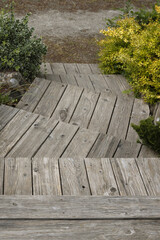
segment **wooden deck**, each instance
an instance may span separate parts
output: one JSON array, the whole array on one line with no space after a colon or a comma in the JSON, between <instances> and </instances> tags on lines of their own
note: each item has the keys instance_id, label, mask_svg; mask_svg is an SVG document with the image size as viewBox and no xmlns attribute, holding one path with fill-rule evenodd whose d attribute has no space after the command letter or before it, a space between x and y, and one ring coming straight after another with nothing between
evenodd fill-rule
<instances>
[{"instance_id":1,"label":"wooden deck","mask_svg":"<svg viewBox=\"0 0 160 240\"><path fill-rule=\"evenodd\" d=\"M109 134L103 134L97 131L93 131L89 129L79 127L77 124L70 124L60 121L54 119L56 118L47 118L37 114L2 105L0 108L1 113L0 118L1 125L0 138L0 157L49 157L53 158L68 157L88 157L92 158L103 157L124 157L128 158L141 156L142 157L156 157L156 154L149 149L144 147L137 143L122 139L123 136L116 137ZM9 116L4 120L7 111Z\"/></svg>"},{"instance_id":2,"label":"wooden deck","mask_svg":"<svg viewBox=\"0 0 160 240\"><path fill-rule=\"evenodd\" d=\"M0 105L0 240L30 239L79 240L160 240L160 157L147 147L137 143L137 135L130 125L148 117L150 113L149 107L142 100L134 98L132 94L127 95L122 92L130 87L123 76L117 75L102 75L96 64L77 64L55 63L46 65L48 71L45 75L43 67L41 75L34 82L18 104L16 108ZM160 105L156 106L154 113L155 119L160 118Z\"/></svg>"},{"instance_id":3,"label":"wooden deck","mask_svg":"<svg viewBox=\"0 0 160 240\"><path fill-rule=\"evenodd\" d=\"M0 193L6 195L59 195L82 196L86 195L88 196L92 195L109 196L160 196L160 158L136 158L138 159L130 158L129 159L123 158L62 158L58 159L52 158L32 158L34 159L26 158L1 158L1 163L0 167L1 177Z\"/></svg>"},{"instance_id":4,"label":"wooden deck","mask_svg":"<svg viewBox=\"0 0 160 240\"><path fill-rule=\"evenodd\" d=\"M67 239L80 240L85 239L90 240L94 239L99 240L138 240L159 240L160 236L160 218L159 220L160 213L159 209L160 203L160 198L149 197L137 197L131 198L127 197L123 198L116 197L68 197L36 196L5 196L0 198L0 235L2 240L21 239L30 240L42 239L49 240L47 239L58 240Z\"/></svg>"},{"instance_id":5,"label":"wooden deck","mask_svg":"<svg viewBox=\"0 0 160 240\"><path fill-rule=\"evenodd\" d=\"M135 240L139 239L144 240L159 240L160 236L160 189L159 185L160 179L160 159L143 158L137 159L94 159L60 158L62 159L40 158L35 158L31 159L23 158L1 158L0 175L5 177L1 181L0 189L3 195L0 196L0 235L2 240L21 239L32 240L41 239L67 239L80 240L85 239L89 240L93 239L104 240Z\"/></svg>"}]
</instances>

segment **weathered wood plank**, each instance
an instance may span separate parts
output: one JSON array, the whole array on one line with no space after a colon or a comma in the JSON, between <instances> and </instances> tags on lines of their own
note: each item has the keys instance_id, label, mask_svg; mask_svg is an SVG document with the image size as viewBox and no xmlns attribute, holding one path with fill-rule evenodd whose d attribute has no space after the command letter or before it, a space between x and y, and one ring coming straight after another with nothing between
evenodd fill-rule
<instances>
[{"instance_id":1,"label":"weathered wood plank","mask_svg":"<svg viewBox=\"0 0 160 240\"><path fill-rule=\"evenodd\" d=\"M90 191L87 177L84 163L84 159L77 158L71 159L73 158L61 158L60 160L59 158L60 172L61 176L62 186L63 195L70 195L74 196L85 195L90 195Z\"/></svg>"},{"instance_id":2,"label":"weathered wood plank","mask_svg":"<svg viewBox=\"0 0 160 240\"><path fill-rule=\"evenodd\" d=\"M115 75L116 74L112 75L104 75L105 80L110 90L114 93L119 97L124 97L126 94L123 93L123 91L127 90L131 87L129 85L124 78L120 75ZM133 94L128 94L131 95Z\"/></svg>"},{"instance_id":3,"label":"weathered wood plank","mask_svg":"<svg viewBox=\"0 0 160 240\"><path fill-rule=\"evenodd\" d=\"M144 183L149 195L152 196L160 196L160 158L139 158L136 160L141 174L143 179Z\"/></svg>"},{"instance_id":4,"label":"weathered wood plank","mask_svg":"<svg viewBox=\"0 0 160 240\"><path fill-rule=\"evenodd\" d=\"M92 74L91 68L90 68L89 64L84 64L80 63L82 64L77 63L77 65L78 69L81 74Z\"/></svg>"},{"instance_id":5,"label":"weathered wood plank","mask_svg":"<svg viewBox=\"0 0 160 240\"><path fill-rule=\"evenodd\" d=\"M99 94L91 92L86 89L85 89L81 97L77 107L71 119L70 123L74 124L72 125L77 125L82 127L87 128L94 110L98 99L99 98ZM96 132L96 129L95 130Z\"/></svg>"},{"instance_id":6,"label":"weathered wood plank","mask_svg":"<svg viewBox=\"0 0 160 240\"><path fill-rule=\"evenodd\" d=\"M116 179L117 183L120 193L121 196L145 196L147 195L146 190L144 186L143 182L138 169L134 158L116 158L115 159L111 159L111 162Z\"/></svg>"},{"instance_id":7,"label":"weathered wood plank","mask_svg":"<svg viewBox=\"0 0 160 240\"><path fill-rule=\"evenodd\" d=\"M64 67L66 71L67 74L75 74L79 73L79 70L76 64L74 63L64 63Z\"/></svg>"},{"instance_id":8,"label":"weathered wood plank","mask_svg":"<svg viewBox=\"0 0 160 240\"><path fill-rule=\"evenodd\" d=\"M102 133L106 133L109 126L110 121L113 113L116 100L116 96L111 93L105 94L107 93L101 93L100 97L97 104L94 112L88 127L90 129L98 131Z\"/></svg>"},{"instance_id":9,"label":"weathered wood plank","mask_svg":"<svg viewBox=\"0 0 160 240\"><path fill-rule=\"evenodd\" d=\"M65 71L64 64L62 63L51 63L51 67L54 74L66 74L66 69Z\"/></svg>"},{"instance_id":10,"label":"weathered wood plank","mask_svg":"<svg viewBox=\"0 0 160 240\"><path fill-rule=\"evenodd\" d=\"M78 86L78 85L75 78L73 74L60 74L60 76L62 83L74 85Z\"/></svg>"},{"instance_id":11,"label":"weathered wood plank","mask_svg":"<svg viewBox=\"0 0 160 240\"><path fill-rule=\"evenodd\" d=\"M2 105L1 103L0 108L0 130L2 130L13 117L18 113L19 109L10 107L5 105Z\"/></svg>"},{"instance_id":12,"label":"weathered wood plank","mask_svg":"<svg viewBox=\"0 0 160 240\"><path fill-rule=\"evenodd\" d=\"M130 116L132 108L133 103L133 99L126 97L124 98L118 98L114 110L110 125L107 134L115 136L121 139L125 139L125 138L127 131L129 123Z\"/></svg>"},{"instance_id":13,"label":"weathered wood plank","mask_svg":"<svg viewBox=\"0 0 160 240\"><path fill-rule=\"evenodd\" d=\"M111 136L106 135L104 134L100 134L97 139L95 143L92 148L87 157L92 158L96 158L113 157L116 150L118 146L120 140L118 138Z\"/></svg>"},{"instance_id":14,"label":"weathered wood plank","mask_svg":"<svg viewBox=\"0 0 160 240\"><path fill-rule=\"evenodd\" d=\"M21 195L17 196L9 196L0 196L0 219L65 219L115 219L153 219L159 219L160 213L160 197L124 197L90 196L48 196L29 196L25 196Z\"/></svg>"},{"instance_id":15,"label":"weathered wood plank","mask_svg":"<svg viewBox=\"0 0 160 240\"><path fill-rule=\"evenodd\" d=\"M4 188L4 194L7 195L32 195L32 189L31 170L31 159L27 158L5 158L5 169Z\"/></svg>"},{"instance_id":16,"label":"weathered wood plank","mask_svg":"<svg viewBox=\"0 0 160 240\"><path fill-rule=\"evenodd\" d=\"M3 180L4 172L4 158L0 157L0 195L4 194L3 193L3 186L4 178Z\"/></svg>"},{"instance_id":17,"label":"weathered wood plank","mask_svg":"<svg viewBox=\"0 0 160 240\"><path fill-rule=\"evenodd\" d=\"M93 74L101 74L101 72L98 66L98 64L89 64L90 67Z\"/></svg>"},{"instance_id":18,"label":"weathered wood plank","mask_svg":"<svg viewBox=\"0 0 160 240\"><path fill-rule=\"evenodd\" d=\"M61 195L61 187L60 180L58 163L58 159L48 158L35 158L32 160L33 178L33 194L36 195Z\"/></svg>"},{"instance_id":19,"label":"weathered wood plank","mask_svg":"<svg viewBox=\"0 0 160 240\"><path fill-rule=\"evenodd\" d=\"M7 156L8 157L33 157L34 155L43 143L47 138L51 132L56 126L58 123L56 120L52 119L48 120L44 117L40 116L36 121L25 134L19 141L16 145L10 152Z\"/></svg>"},{"instance_id":20,"label":"weathered wood plank","mask_svg":"<svg viewBox=\"0 0 160 240\"><path fill-rule=\"evenodd\" d=\"M147 146L143 145L142 146L142 147L140 151L140 153L138 157L149 158L150 157L151 158L155 158L159 157L158 154L159 153L157 153Z\"/></svg>"},{"instance_id":21,"label":"weathered wood plank","mask_svg":"<svg viewBox=\"0 0 160 240\"><path fill-rule=\"evenodd\" d=\"M40 114L44 116L50 117L55 109L64 92L66 88L66 85L58 83L57 83L53 81L50 85L46 92L45 93L36 107L34 111L34 113Z\"/></svg>"},{"instance_id":22,"label":"weathered wood plank","mask_svg":"<svg viewBox=\"0 0 160 240\"><path fill-rule=\"evenodd\" d=\"M38 151L35 156L35 157L39 158L38 157L58 158L61 156L68 145L77 131L79 127L60 122L53 131L48 137L44 143Z\"/></svg>"},{"instance_id":23,"label":"weathered wood plank","mask_svg":"<svg viewBox=\"0 0 160 240\"><path fill-rule=\"evenodd\" d=\"M76 79L76 81L79 87L83 87L84 88L89 89L94 92L95 92L94 88L92 84L88 75L84 74L76 74L74 75Z\"/></svg>"},{"instance_id":24,"label":"weathered wood plank","mask_svg":"<svg viewBox=\"0 0 160 240\"><path fill-rule=\"evenodd\" d=\"M119 194L117 186L109 159L103 159L105 158L100 159L94 158L86 158L85 161L88 177L92 195L97 195L114 196L118 196Z\"/></svg>"},{"instance_id":25,"label":"weathered wood plank","mask_svg":"<svg viewBox=\"0 0 160 240\"><path fill-rule=\"evenodd\" d=\"M110 91L108 86L102 74L93 74L95 75L91 74L93 75L89 75L89 77L91 81L96 92L105 92L109 93Z\"/></svg>"},{"instance_id":26,"label":"weathered wood plank","mask_svg":"<svg viewBox=\"0 0 160 240\"><path fill-rule=\"evenodd\" d=\"M115 153L114 157L119 158L133 158L138 157L139 151L140 153L141 144L139 144L135 142L129 142L125 140L121 140Z\"/></svg>"},{"instance_id":27,"label":"weathered wood plank","mask_svg":"<svg viewBox=\"0 0 160 240\"><path fill-rule=\"evenodd\" d=\"M43 63L41 66L41 74L40 76L48 80L49 80L61 83L61 79L60 79L59 75L53 74L52 67L51 69L51 64L49 63L45 63L45 66Z\"/></svg>"},{"instance_id":28,"label":"weathered wood plank","mask_svg":"<svg viewBox=\"0 0 160 240\"><path fill-rule=\"evenodd\" d=\"M144 103L145 102L141 99L135 99L134 102L133 109L132 111L130 123L139 124L140 120L143 120L149 117L149 114L150 112L148 104ZM131 124L130 124L127 135L127 140L130 141L136 142L138 138L138 134L136 132L131 126Z\"/></svg>"},{"instance_id":29,"label":"weathered wood plank","mask_svg":"<svg viewBox=\"0 0 160 240\"><path fill-rule=\"evenodd\" d=\"M1 239L6 240L11 240L15 239L20 240L22 239L22 234L24 240L40 240L71 240L81 240L85 239L90 240L96 239L97 240L105 240L103 239L112 240L159 240L160 236L160 230L159 226L160 224L160 220L122 220L96 220L78 220L74 221L60 220L42 220L44 221L32 220L28 221L24 220L1 220L0 225Z\"/></svg>"},{"instance_id":30,"label":"weathered wood plank","mask_svg":"<svg viewBox=\"0 0 160 240\"><path fill-rule=\"evenodd\" d=\"M50 83L50 81L48 80L37 78L36 78L29 88L30 89L26 92L17 105L17 109L18 108L28 111L33 112L37 105L40 100L48 87Z\"/></svg>"},{"instance_id":31,"label":"weathered wood plank","mask_svg":"<svg viewBox=\"0 0 160 240\"><path fill-rule=\"evenodd\" d=\"M88 130L81 128L83 129L79 129L79 130L75 136L72 140L70 144L62 156L64 158L73 158L78 156L79 157L86 157L88 154L93 145L96 140L98 136L98 133L94 132L92 132Z\"/></svg>"},{"instance_id":32,"label":"weathered wood plank","mask_svg":"<svg viewBox=\"0 0 160 240\"><path fill-rule=\"evenodd\" d=\"M22 136L29 128L34 122L37 119L38 115L31 113L25 112L27 111L20 110L16 115L6 126L0 133L0 156L2 157L6 156L6 155L13 147Z\"/></svg>"},{"instance_id":33,"label":"weathered wood plank","mask_svg":"<svg viewBox=\"0 0 160 240\"><path fill-rule=\"evenodd\" d=\"M65 92L64 93L54 112L52 116L55 119L60 120L64 122L69 122L70 119L77 105L81 95L83 91L83 89L76 86L70 85L68 85Z\"/></svg>"}]
</instances>

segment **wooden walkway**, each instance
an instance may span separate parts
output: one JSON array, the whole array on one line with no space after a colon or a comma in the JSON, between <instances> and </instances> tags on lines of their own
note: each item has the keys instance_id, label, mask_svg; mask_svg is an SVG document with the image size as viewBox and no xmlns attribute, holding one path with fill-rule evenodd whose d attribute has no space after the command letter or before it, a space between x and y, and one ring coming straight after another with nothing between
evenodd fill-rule
<instances>
[{"instance_id":1,"label":"wooden walkway","mask_svg":"<svg viewBox=\"0 0 160 240\"><path fill-rule=\"evenodd\" d=\"M160 158L148 148L136 142L138 136L130 125L148 117L150 113L148 105L139 99L135 99L132 94L128 95L121 93L130 88L125 78L119 75L102 75L96 64L86 64L46 63L47 74L44 74L44 67L40 76L34 81L29 89L15 108L3 105L0 106L0 240L11 240L15 239L34 240L38 239L67 240L92 240L160 240ZM154 111L155 119L160 118L160 104Z\"/></svg>"},{"instance_id":2,"label":"wooden walkway","mask_svg":"<svg viewBox=\"0 0 160 240\"><path fill-rule=\"evenodd\" d=\"M31 159L27 158L1 158L1 163L0 168L1 178L0 193L6 195L59 195L82 196L86 195L115 196L160 196L160 158L136 158L138 159L130 158L84 158L62 158L58 159L52 158L35 158Z\"/></svg>"},{"instance_id":3,"label":"wooden walkway","mask_svg":"<svg viewBox=\"0 0 160 240\"><path fill-rule=\"evenodd\" d=\"M91 131L90 129L82 128L76 125L69 124L61 121L56 120L53 118L47 118L40 115L2 105L0 107L0 124L1 128L0 135L0 157L49 157L53 158L68 157L88 157L92 158L103 157L124 157L128 158L137 157L156 157L156 154L152 152L149 148L145 148L136 142L130 142L119 137L117 137L107 134L103 134L97 131ZM7 113L7 117L5 117Z\"/></svg>"},{"instance_id":4,"label":"wooden walkway","mask_svg":"<svg viewBox=\"0 0 160 240\"><path fill-rule=\"evenodd\" d=\"M0 198L0 235L2 240L22 239L27 240L47 239L58 240L67 239L80 240L84 239L91 240L138 240L159 240L160 236L160 218L160 198L149 197L136 197L132 198L126 197L125 198L119 197L83 197L69 197L65 196L61 197L45 196L5 196Z\"/></svg>"}]
</instances>

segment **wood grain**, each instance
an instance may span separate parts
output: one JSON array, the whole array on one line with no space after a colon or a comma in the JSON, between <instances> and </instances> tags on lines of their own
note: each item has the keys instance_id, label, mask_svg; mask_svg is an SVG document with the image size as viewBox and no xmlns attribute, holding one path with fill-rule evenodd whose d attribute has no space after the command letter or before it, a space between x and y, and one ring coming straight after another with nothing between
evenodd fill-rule
<instances>
[{"instance_id":1,"label":"wood grain","mask_svg":"<svg viewBox=\"0 0 160 240\"><path fill-rule=\"evenodd\" d=\"M79 87L80 87L91 90L91 91L95 92L94 88L92 84L88 75L86 74L76 74L74 75L77 83Z\"/></svg>"},{"instance_id":2,"label":"wood grain","mask_svg":"<svg viewBox=\"0 0 160 240\"><path fill-rule=\"evenodd\" d=\"M98 69L98 64L89 64L90 67L93 74L100 74L101 72L99 68Z\"/></svg>"},{"instance_id":3,"label":"wood grain","mask_svg":"<svg viewBox=\"0 0 160 240\"><path fill-rule=\"evenodd\" d=\"M66 74L66 69L65 71L64 64L62 63L51 63L51 67L54 74Z\"/></svg>"},{"instance_id":4,"label":"wood grain","mask_svg":"<svg viewBox=\"0 0 160 240\"><path fill-rule=\"evenodd\" d=\"M0 156L4 157L13 147L22 136L29 128L34 122L37 119L38 115L31 113L25 112L27 111L20 110L16 115L6 126L0 133Z\"/></svg>"},{"instance_id":5,"label":"wood grain","mask_svg":"<svg viewBox=\"0 0 160 240\"><path fill-rule=\"evenodd\" d=\"M109 136L104 134L100 134L97 139L92 148L87 157L92 158L98 158L113 157L116 150L118 146L120 140L117 138L113 136Z\"/></svg>"},{"instance_id":6,"label":"wood grain","mask_svg":"<svg viewBox=\"0 0 160 240\"><path fill-rule=\"evenodd\" d=\"M21 240L23 235L23 240L45 240L70 240L71 238L74 240L81 240L85 239L90 240L96 239L97 240L105 240L103 239L112 240L159 240L160 236L160 227L159 229L160 221L158 220L122 220L96 220L74 220L70 221L64 220L63 221L57 220L42 220L44 221L32 220L29 221L25 220L1 220L0 225L1 239L6 240L12 240L14 239Z\"/></svg>"},{"instance_id":7,"label":"wood grain","mask_svg":"<svg viewBox=\"0 0 160 240\"><path fill-rule=\"evenodd\" d=\"M79 73L79 70L76 64L74 63L64 63L64 67L66 71L67 74L75 74Z\"/></svg>"},{"instance_id":8,"label":"wood grain","mask_svg":"<svg viewBox=\"0 0 160 240\"><path fill-rule=\"evenodd\" d=\"M44 116L51 117L51 116L57 105L66 88L66 85L58 83L52 81L49 87L38 104L34 111L35 113L40 114Z\"/></svg>"},{"instance_id":9,"label":"wood grain","mask_svg":"<svg viewBox=\"0 0 160 240\"><path fill-rule=\"evenodd\" d=\"M97 195L114 196L118 196L119 194L117 186L109 159L103 159L105 158L100 159L94 158L86 158L85 161L90 186L92 195Z\"/></svg>"},{"instance_id":10,"label":"wood grain","mask_svg":"<svg viewBox=\"0 0 160 240\"><path fill-rule=\"evenodd\" d=\"M65 122L69 122L70 119L77 105L81 95L83 91L83 89L76 86L70 85L68 85L65 92L57 106L52 116L55 119Z\"/></svg>"},{"instance_id":11,"label":"wood grain","mask_svg":"<svg viewBox=\"0 0 160 240\"><path fill-rule=\"evenodd\" d=\"M46 119L45 117L39 116L37 120L35 122L30 128L23 136L19 141L9 153L7 156L8 157L30 157L30 158L34 156L34 155L42 144L43 144L51 132L56 126L59 123L53 119Z\"/></svg>"},{"instance_id":12,"label":"wood grain","mask_svg":"<svg viewBox=\"0 0 160 240\"><path fill-rule=\"evenodd\" d=\"M80 63L82 64L77 63L77 65L78 69L81 74L92 74L91 68L90 68L89 64L84 64Z\"/></svg>"},{"instance_id":13,"label":"wood grain","mask_svg":"<svg viewBox=\"0 0 160 240\"><path fill-rule=\"evenodd\" d=\"M74 196L85 195L90 195L90 191L87 177L83 158L73 158L75 159L69 158L61 158L60 160L59 158L60 169L62 184L63 195L70 195Z\"/></svg>"},{"instance_id":14,"label":"wood grain","mask_svg":"<svg viewBox=\"0 0 160 240\"><path fill-rule=\"evenodd\" d=\"M53 219L66 219L70 220L79 219L89 219L87 220L96 219L149 219L159 219L160 213L160 197L124 197L90 196L29 196L5 196L0 196L0 219Z\"/></svg>"},{"instance_id":15,"label":"wood grain","mask_svg":"<svg viewBox=\"0 0 160 240\"><path fill-rule=\"evenodd\" d=\"M48 87L50 85L50 81L45 79L36 78L32 84L30 86L28 91L26 92L17 105L17 109L18 108L28 111L33 112L37 105L40 100Z\"/></svg>"},{"instance_id":16,"label":"wood grain","mask_svg":"<svg viewBox=\"0 0 160 240\"><path fill-rule=\"evenodd\" d=\"M75 78L73 74L60 74L60 76L62 83L69 84L73 85L78 86L78 85Z\"/></svg>"},{"instance_id":17,"label":"wood grain","mask_svg":"<svg viewBox=\"0 0 160 240\"><path fill-rule=\"evenodd\" d=\"M31 171L31 159L27 158L6 158L5 161L5 170L4 189L4 194L7 195L31 195L32 193Z\"/></svg>"},{"instance_id":18,"label":"wood grain","mask_svg":"<svg viewBox=\"0 0 160 240\"><path fill-rule=\"evenodd\" d=\"M11 107L1 104L0 107L0 131L4 128L11 119L18 113L19 109Z\"/></svg>"},{"instance_id":19,"label":"wood grain","mask_svg":"<svg viewBox=\"0 0 160 240\"><path fill-rule=\"evenodd\" d=\"M75 134L77 132L78 128L79 127L71 125L61 122L56 126L56 127L54 130L48 137L44 143L36 154L35 157L40 158L38 157L58 158L63 154L64 150L65 150Z\"/></svg>"},{"instance_id":20,"label":"wood grain","mask_svg":"<svg viewBox=\"0 0 160 240\"><path fill-rule=\"evenodd\" d=\"M89 129L98 131L102 133L106 133L109 126L113 111L114 111L114 108L116 100L116 96L110 93L106 94L107 93L101 93L100 97L97 104L94 112L88 127Z\"/></svg>"},{"instance_id":21,"label":"wood grain","mask_svg":"<svg viewBox=\"0 0 160 240\"><path fill-rule=\"evenodd\" d=\"M126 140L136 142L138 138L138 135L135 130L131 127L131 123L138 124L139 124L140 120L143 120L149 117L149 114L150 112L148 104L144 103L145 102L141 99L135 99L134 102L133 108L131 116L130 125L128 131Z\"/></svg>"},{"instance_id":22,"label":"wood grain","mask_svg":"<svg viewBox=\"0 0 160 240\"><path fill-rule=\"evenodd\" d=\"M108 92L106 93L110 92L109 88L103 76L104 75L98 74L91 74L93 75L89 75L89 77L91 81L96 92Z\"/></svg>"},{"instance_id":23,"label":"wood grain","mask_svg":"<svg viewBox=\"0 0 160 240\"><path fill-rule=\"evenodd\" d=\"M126 97L124 98L118 98L114 110L110 125L107 134L114 136L121 139L125 139L125 138L127 131L129 123L130 116L132 108L133 103L133 99Z\"/></svg>"},{"instance_id":24,"label":"wood grain","mask_svg":"<svg viewBox=\"0 0 160 240\"><path fill-rule=\"evenodd\" d=\"M142 145L135 142L130 142L125 140L121 140L115 153L114 157L117 158L133 158L138 157L138 156L141 146Z\"/></svg>"},{"instance_id":25,"label":"wood grain","mask_svg":"<svg viewBox=\"0 0 160 240\"><path fill-rule=\"evenodd\" d=\"M141 174L142 175L143 181L147 190L148 194L151 196L160 196L160 158L139 158L136 160Z\"/></svg>"},{"instance_id":26,"label":"wood grain","mask_svg":"<svg viewBox=\"0 0 160 240\"><path fill-rule=\"evenodd\" d=\"M58 163L58 159L50 158L35 158L32 160L33 178L33 194L36 195L61 195L61 187L60 180Z\"/></svg>"},{"instance_id":27,"label":"wood grain","mask_svg":"<svg viewBox=\"0 0 160 240\"><path fill-rule=\"evenodd\" d=\"M74 125L80 126L86 128L87 128L92 115L98 99L99 98L99 94L94 93L85 89L80 99L77 107L71 119L70 123L72 123ZM96 132L96 129L95 130Z\"/></svg>"},{"instance_id":28,"label":"wood grain","mask_svg":"<svg viewBox=\"0 0 160 240\"><path fill-rule=\"evenodd\" d=\"M70 144L62 156L64 158L71 158L82 157L86 157L88 154L93 145L96 140L98 136L98 133L94 132L92 132L83 128L81 128L77 133L75 136L72 140Z\"/></svg>"},{"instance_id":29,"label":"wood grain","mask_svg":"<svg viewBox=\"0 0 160 240\"><path fill-rule=\"evenodd\" d=\"M121 158L117 159L115 158L113 159L112 157L111 162L116 179L117 183L120 193L121 196L146 196L147 194L146 190L141 177L134 158Z\"/></svg>"}]
</instances>

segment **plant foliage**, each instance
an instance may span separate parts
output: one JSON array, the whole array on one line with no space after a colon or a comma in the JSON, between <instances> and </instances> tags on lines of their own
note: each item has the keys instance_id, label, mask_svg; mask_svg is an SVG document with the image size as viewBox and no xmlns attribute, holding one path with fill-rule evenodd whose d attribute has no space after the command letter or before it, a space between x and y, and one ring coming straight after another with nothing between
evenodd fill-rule
<instances>
[{"instance_id":1,"label":"plant foliage","mask_svg":"<svg viewBox=\"0 0 160 240\"><path fill-rule=\"evenodd\" d=\"M100 63L100 67L104 73L108 74L112 74L121 73L125 75L131 85L134 92L137 97L139 96L143 97L145 101L152 104L160 100L160 6L156 5L154 8L156 13L155 17L150 19L147 23L144 22L142 17L138 20L134 17L130 17L126 16L116 22L116 26L110 27L106 30L101 31L105 38L99 42L100 48L99 57Z\"/></svg>"},{"instance_id":2,"label":"plant foliage","mask_svg":"<svg viewBox=\"0 0 160 240\"><path fill-rule=\"evenodd\" d=\"M19 71L25 79L29 81L33 80L38 73L40 68L40 64L42 63L42 57L46 54L47 50L46 46L42 43L42 39L33 35L34 28L29 28L28 23L29 14L28 14L20 20L15 17L13 6L13 2L9 10L1 9L0 14L0 70L12 70Z\"/></svg>"},{"instance_id":3,"label":"plant foliage","mask_svg":"<svg viewBox=\"0 0 160 240\"><path fill-rule=\"evenodd\" d=\"M158 153L159 155L160 153L160 122L159 118L155 125L153 117L150 117L145 120L141 120L139 125L131 124L131 125L138 134L140 138L142 141L142 143L148 146Z\"/></svg>"}]
</instances>

